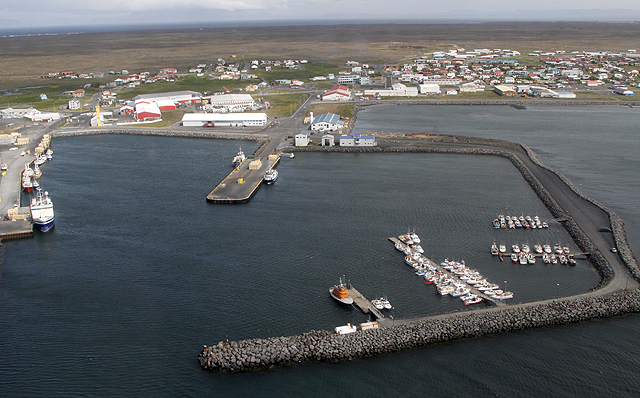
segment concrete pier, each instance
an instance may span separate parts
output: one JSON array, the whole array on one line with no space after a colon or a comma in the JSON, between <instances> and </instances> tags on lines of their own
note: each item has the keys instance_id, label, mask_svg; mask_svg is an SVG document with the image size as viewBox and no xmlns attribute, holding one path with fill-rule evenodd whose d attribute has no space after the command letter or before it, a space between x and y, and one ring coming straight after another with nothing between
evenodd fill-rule
<instances>
[{"instance_id":1,"label":"concrete pier","mask_svg":"<svg viewBox=\"0 0 640 398\"><path fill-rule=\"evenodd\" d=\"M376 308L372 303L350 284L349 284L346 289L350 297L354 300L354 304L359 308L366 314L373 313L377 319L385 318L381 311Z\"/></svg>"}]
</instances>

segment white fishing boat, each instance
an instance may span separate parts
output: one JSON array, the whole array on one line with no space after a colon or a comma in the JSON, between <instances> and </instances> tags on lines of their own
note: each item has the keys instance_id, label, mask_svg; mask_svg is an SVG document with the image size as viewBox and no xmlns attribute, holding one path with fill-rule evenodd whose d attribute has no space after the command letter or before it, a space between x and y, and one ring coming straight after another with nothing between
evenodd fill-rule
<instances>
[{"instance_id":1,"label":"white fishing boat","mask_svg":"<svg viewBox=\"0 0 640 398\"><path fill-rule=\"evenodd\" d=\"M497 255L499 254L499 250L498 247L495 242L494 242L491 247L491 254L493 255Z\"/></svg>"},{"instance_id":2,"label":"white fishing boat","mask_svg":"<svg viewBox=\"0 0 640 398\"><path fill-rule=\"evenodd\" d=\"M379 299L375 299L371 301L372 304L376 309L380 310L384 309L384 306L381 300Z\"/></svg>"},{"instance_id":3,"label":"white fishing boat","mask_svg":"<svg viewBox=\"0 0 640 398\"><path fill-rule=\"evenodd\" d=\"M539 244L534 244L533 247L535 252L539 254L541 254L543 253L543 249L541 245Z\"/></svg>"},{"instance_id":4,"label":"white fishing boat","mask_svg":"<svg viewBox=\"0 0 640 398\"><path fill-rule=\"evenodd\" d=\"M239 148L239 152L234 157L232 161L232 165L235 166L237 166L241 164L246 158L246 157L241 148Z\"/></svg>"},{"instance_id":5,"label":"white fishing boat","mask_svg":"<svg viewBox=\"0 0 640 398\"><path fill-rule=\"evenodd\" d=\"M52 151L49 147L45 153L46 159L50 161L51 160L52 160L53 151Z\"/></svg>"},{"instance_id":6,"label":"white fishing boat","mask_svg":"<svg viewBox=\"0 0 640 398\"><path fill-rule=\"evenodd\" d=\"M514 244L513 246L512 244L512 249L513 253L517 253L516 254L520 253L520 251L521 251L519 246Z\"/></svg>"},{"instance_id":7,"label":"white fishing boat","mask_svg":"<svg viewBox=\"0 0 640 398\"><path fill-rule=\"evenodd\" d=\"M400 242L396 242L395 244L395 248L399 251L403 251L403 246Z\"/></svg>"},{"instance_id":8,"label":"white fishing boat","mask_svg":"<svg viewBox=\"0 0 640 398\"><path fill-rule=\"evenodd\" d=\"M502 253L506 253L506 246L502 244L499 247L499 252Z\"/></svg>"},{"instance_id":9,"label":"white fishing boat","mask_svg":"<svg viewBox=\"0 0 640 398\"><path fill-rule=\"evenodd\" d=\"M22 173L23 177L31 177L34 175L34 171L31 168L29 164L25 164L25 167Z\"/></svg>"},{"instance_id":10,"label":"white fishing boat","mask_svg":"<svg viewBox=\"0 0 640 398\"><path fill-rule=\"evenodd\" d=\"M463 300L464 305L471 305L479 303L482 301L482 298L476 295L468 295L462 297L462 302Z\"/></svg>"},{"instance_id":11,"label":"white fishing boat","mask_svg":"<svg viewBox=\"0 0 640 398\"><path fill-rule=\"evenodd\" d=\"M30 208L33 225L42 232L47 232L53 227L55 223L53 203L47 192L43 192L39 189L36 190L36 196L31 201Z\"/></svg>"},{"instance_id":12,"label":"white fishing boat","mask_svg":"<svg viewBox=\"0 0 640 398\"><path fill-rule=\"evenodd\" d=\"M417 244L415 244L410 247L418 253L422 254L423 252L424 254L424 249L419 245ZM415 243L415 239L414 242Z\"/></svg>"},{"instance_id":13,"label":"white fishing boat","mask_svg":"<svg viewBox=\"0 0 640 398\"><path fill-rule=\"evenodd\" d=\"M526 254L530 253L530 247L526 244L525 244L521 246L521 251Z\"/></svg>"},{"instance_id":14,"label":"white fishing boat","mask_svg":"<svg viewBox=\"0 0 640 398\"><path fill-rule=\"evenodd\" d=\"M386 297L382 297L378 300L380 300L385 310L386 309L393 309L393 308L389 301Z\"/></svg>"},{"instance_id":15,"label":"white fishing boat","mask_svg":"<svg viewBox=\"0 0 640 398\"><path fill-rule=\"evenodd\" d=\"M543 251L548 254L551 254L552 252L551 246L547 244L544 244L543 247Z\"/></svg>"},{"instance_id":16,"label":"white fishing boat","mask_svg":"<svg viewBox=\"0 0 640 398\"><path fill-rule=\"evenodd\" d=\"M40 178L42 176L42 172L37 164L35 164L34 167L33 172L34 170L34 177L36 178Z\"/></svg>"},{"instance_id":17,"label":"white fishing boat","mask_svg":"<svg viewBox=\"0 0 640 398\"><path fill-rule=\"evenodd\" d=\"M35 157L34 164L37 165L41 165L45 163L46 162L46 158L45 155L39 154L38 153Z\"/></svg>"}]
</instances>

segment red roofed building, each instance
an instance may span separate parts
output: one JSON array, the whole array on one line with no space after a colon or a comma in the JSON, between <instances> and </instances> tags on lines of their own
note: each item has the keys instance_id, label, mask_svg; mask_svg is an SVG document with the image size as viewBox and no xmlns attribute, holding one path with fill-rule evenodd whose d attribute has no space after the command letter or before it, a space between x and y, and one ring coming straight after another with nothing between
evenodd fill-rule
<instances>
[{"instance_id":1,"label":"red roofed building","mask_svg":"<svg viewBox=\"0 0 640 398\"><path fill-rule=\"evenodd\" d=\"M143 101L136 101L135 108L136 120L140 121L158 120L161 119L161 114L160 110L158 106L155 102L150 102L141 100Z\"/></svg>"},{"instance_id":2,"label":"red roofed building","mask_svg":"<svg viewBox=\"0 0 640 398\"><path fill-rule=\"evenodd\" d=\"M345 101L351 99L351 91L348 87L340 85L332 88L324 93L322 96L322 101Z\"/></svg>"}]
</instances>

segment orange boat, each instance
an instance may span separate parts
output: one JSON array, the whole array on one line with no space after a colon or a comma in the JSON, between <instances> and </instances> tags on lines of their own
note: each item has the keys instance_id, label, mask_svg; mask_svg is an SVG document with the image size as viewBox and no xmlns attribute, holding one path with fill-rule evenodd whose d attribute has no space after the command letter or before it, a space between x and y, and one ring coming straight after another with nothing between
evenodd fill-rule
<instances>
[{"instance_id":1,"label":"orange boat","mask_svg":"<svg viewBox=\"0 0 640 398\"><path fill-rule=\"evenodd\" d=\"M344 304L349 304L347 305L353 304L353 299L349 295L346 290L345 286L341 279L340 280L339 284L329 289L330 295L336 300Z\"/></svg>"}]
</instances>

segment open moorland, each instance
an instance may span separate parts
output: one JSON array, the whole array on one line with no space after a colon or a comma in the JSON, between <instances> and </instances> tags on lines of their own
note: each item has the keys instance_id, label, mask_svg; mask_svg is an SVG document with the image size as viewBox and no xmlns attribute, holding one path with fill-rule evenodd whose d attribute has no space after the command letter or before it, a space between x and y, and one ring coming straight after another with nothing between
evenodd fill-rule
<instances>
[{"instance_id":1,"label":"open moorland","mask_svg":"<svg viewBox=\"0 0 640 398\"><path fill-rule=\"evenodd\" d=\"M136 31L39 36L0 37L0 84L4 89L38 82L41 75L50 71L103 71L127 69L132 71L149 70L153 72L169 66L179 69L233 55L250 58L307 58L314 61L343 61L356 58L362 62L399 62L417 54L459 47L474 48L514 48L524 54L537 49L546 50L621 51L637 47L640 42L640 24L629 23L532 22L528 23L500 23L401 25L397 24L275 27L211 28L186 30Z\"/></svg>"}]
</instances>

